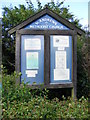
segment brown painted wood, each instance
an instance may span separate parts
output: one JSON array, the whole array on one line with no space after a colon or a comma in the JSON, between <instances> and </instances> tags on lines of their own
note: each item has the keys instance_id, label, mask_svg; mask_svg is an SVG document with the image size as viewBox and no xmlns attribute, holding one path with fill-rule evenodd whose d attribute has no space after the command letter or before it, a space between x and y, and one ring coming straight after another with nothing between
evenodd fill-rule
<instances>
[{"instance_id":1,"label":"brown painted wood","mask_svg":"<svg viewBox=\"0 0 90 120\"><path fill-rule=\"evenodd\" d=\"M36 84L30 85L26 85L29 87L33 89L42 88L42 89L49 88L47 89L52 89L56 88L54 89L63 88L73 88L73 84L72 83L69 83L65 84L54 84L42 85L34 85ZM21 85L22 87L22 84Z\"/></svg>"},{"instance_id":2,"label":"brown painted wood","mask_svg":"<svg viewBox=\"0 0 90 120\"><path fill-rule=\"evenodd\" d=\"M76 30L79 35L84 34L85 34L85 32L70 22L64 18L57 14L53 11L47 8L44 8L44 9L32 16L27 19L21 23L14 27L9 30L8 29L9 34L12 34L18 30L19 30L23 28L27 25L31 23L39 18L44 15L47 14L54 18L58 21L72 30Z\"/></svg>"},{"instance_id":3,"label":"brown painted wood","mask_svg":"<svg viewBox=\"0 0 90 120\"><path fill-rule=\"evenodd\" d=\"M50 83L50 41L48 33L46 31L46 34L44 36L44 84L47 85Z\"/></svg>"},{"instance_id":4,"label":"brown painted wood","mask_svg":"<svg viewBox=\"0 0 90 120\"><path fill-rule=\"evenodd\" d=\"M73 35L74 34L73 30L49 30L48 33L50 35Z\"/></svg>"},{"instance_id":5,"label":"brown painted wood","mask_svg":"<svg viewBox=\"0 0 90 120\"><path fill-rule=\"evenodd\" d=\"M48 33L48 35L73 35L74 33L74 31L72 30L32 30L26 29L23 29L19 30L19 33L23 35L30 35L28 34L37 35L35 34L40 35L46 34L47 31Z\"/></svg>"},{"instance_id":6,"label":"brown painted wood","mask_svg":"<svg viewBox=\"0 0 90 120\"><path fill-rule=\"evenodd\" d=\"M31 35L29 34L34 35L41 35L46 34L47 31L45 30L32 30L26 29L22 29L18 31L20 32L19 33L23 35Z\"/></svg>"},{"instance_id":7,"label":"brown painted wood","mask_svg":"<svg viewBox=\"0 0 90 120\"><path fill-rule=\"evenodd\" d=\"M20 43L21 39L20 41L21 37L20 39L20 34L17 30L16 33L16 40L15 53L15 69L17 72L18 73L20 72L20 68L21 66L20 67L21 63L21 41ZM20 78L18 78L16 82L16 84L20 84Z\"/></svg>"},{"instance_id":8,"label":"brown painted wood","mask_svg":"<svg viewBox=\"0 0 90 120\"><path fill-rule=\"evenodd\" d=\"M73 92L74 95L74 98L76 98L77 94L77 33L75 31L75 34L73 36L73 86L74 86L73 90L74 94Z\"/></svg>"}]
</instances>

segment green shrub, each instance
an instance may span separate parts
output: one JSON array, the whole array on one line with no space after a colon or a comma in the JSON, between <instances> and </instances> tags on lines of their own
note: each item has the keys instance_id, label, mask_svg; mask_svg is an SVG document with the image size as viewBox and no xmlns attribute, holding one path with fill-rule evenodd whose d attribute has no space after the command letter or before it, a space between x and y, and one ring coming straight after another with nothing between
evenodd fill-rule
<instances>
[{"instance_id":1,"label":"green shrub","mask_svg":"<svg viewBox=\"0 0 90 120\"><path fill-rule=\"evenodd\" d=\"M38 90L33 90L25 84L24 83L23 81L22 86L18 85L15 84L16 79L21 75L19 73L18 75L15 71L12 75L6 75L6 73L3 73L3 77L2 84L3 82L2 95L2 104L3 114L3 119L15 119L13 118L20 119L37 119L37 120L41 119L41 118L45 120L48 119L56 119L56 120L60 118L77 118L81 119L90 117L89 116L88 111L88 99L85 99L83 96L81 99L73 101L71 98L65 99L63 95L63 101L62 101L57 98L55 98L51 100L48 99L48 94L47 96L48 90L36 89Z\"/></svg>"},{"instance_id":2,"label":"green shrub","mask_svg":"<svg viewBox=\"0 0 90 120\"><path fill-rule=\"evenodd\" d=\"M87 58L84 56L88 54L88 44L87 46L85 45L87 41L86 37L85 36L79 37L78 35L77 44L77 97L80 98L82 96L89 97L88 94L89 96L88 92L90 87L88 86L90 86L88 72L88 65Z\"/></svg>"},{"instance_id":3,"label":"green shrub","mask_svg":"<svg viewBox=\"0 0 90 120\"><path fill-rule=\"evenodd\" d=\"M39 96L35 96L37 97L32 97L28 102L14 101L9 104L7 109L4 109L3 107L3 117L5 118L12 119L16 118L19 119L24 118L24 119L28 118L35 119L41 119L39 118L48 119L48 118L51 119L68 118L75 118L84 119L88 118L88 106L87 99L85 99L85 98L80 101L80 98L79 101L77 100L74 101L70 99L61 101L60 102L57 98L52 100L52 101L49 100Z\"/></svg>"}]
</instances>

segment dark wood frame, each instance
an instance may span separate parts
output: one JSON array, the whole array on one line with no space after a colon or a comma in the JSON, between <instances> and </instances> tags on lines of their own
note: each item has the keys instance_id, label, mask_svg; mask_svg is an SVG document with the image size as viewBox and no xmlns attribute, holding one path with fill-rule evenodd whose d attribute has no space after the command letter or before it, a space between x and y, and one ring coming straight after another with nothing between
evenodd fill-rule
<instances>
[{"instance_id":1,"label":"dark wood frame","mask_svg":"<svg viewBox=\"0 0 90 120\"><path fill-rule=\"evenodd\" d=\"M16 68L15 68L17 72L20 72L21 65L20 60L21 62L21 35L44 35L44 84L43 88L50 88L48 89L57 88L72 88L72 94L75 98L76 96L76 91L77 75L77 33L75 31L71 30L28 30L23 29L16 31L16 44L15 59L16 57L15 63ZM50 84L50 35L68 35L72 36L72 62L73 63L72 67L73 65L72 70L72 83L68 83L64 84L63 83L59 84L61 83L57 84ZM28 85L32 88L41 87L40 85ZM19 78L16 83L20 83L20 78Z\"/></svg>"},{"instance_id":2,"label":"dark wood frame","mask_svg":"<svg viewBox=\"0 0 90 120\"><path fill-rule=\"evenodd\" d=\"M53 11L51 10L47 7L37 13L31 16L27 19L16 26L8 30L8 33L11 34L16 33L16 40L15 57L15 68L17 72L21 72L20 71L21 66L20 68L21 62L20 64L21 58L21 35L44 35L44 62L45 60L44 67L44 84L43 88L50 88L48 89L57 88L72 88L72 97L74 98L76 97L77 87L77 34L81 35L86 33L84 32L86 31L84 31L73 24L61 16L57 14ZM73 39L71 40L73 41L72 44L72 61L73 65L72 70L72 83L60 84L50 84L50 38L49 36L51 35L71 35ZM68 30L35 30L37 29L33 30L27 29L26 30L24 29L25 27L26 26L43 16L45 15L47 14L55 19L59 22L68 27L70 29ZM34 88L38 87L42 87L39 85L30 85L30 87ZM20 78L15 82L20 84Z\"/></svg>"},{"instance_id":3,"label":"dark wood frame","mask_svg":"<svg viewBox=\"0 0 90 120\"><path fill-rule=\"evenodd\" d=\"M68 27L69 29L74 30L80 35L85 34L85 31L84 31L76 26L72 23L67 20L61 16L57 14L53 11L51 10L47 7L37 13L31 16L27 19L22 22L16 26L8 30L9 34L13 34L14 33L18 30L22 29L29 24L38 19L44 15L47 14L55 19L59 22Z\"/></svg>"}]
</instances>

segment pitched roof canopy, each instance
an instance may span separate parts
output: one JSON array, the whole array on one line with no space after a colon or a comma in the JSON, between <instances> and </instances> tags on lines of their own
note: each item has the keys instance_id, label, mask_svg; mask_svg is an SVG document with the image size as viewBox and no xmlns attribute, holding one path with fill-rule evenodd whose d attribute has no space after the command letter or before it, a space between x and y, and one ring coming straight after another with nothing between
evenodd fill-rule
<instances>
[{"instance_id":1,"label":"pitched roof canopy","mask_svg":"<svg viewBox=\"0 0 90 120\"><path fill-rule=\"evenodd\" d=\"M32 16L31 16L27 19L16 26L8 30L9 34L13 34L14 33L18 30L22 29L34 21L47 14L48 15L50 16L65 26L72 30L74 30L80 35L84 34L86 32L84 31L73 24L59 15L54 12L48 8L47 7L45 8L39 12L35 14Z\"/></svg>"}]
</instances>

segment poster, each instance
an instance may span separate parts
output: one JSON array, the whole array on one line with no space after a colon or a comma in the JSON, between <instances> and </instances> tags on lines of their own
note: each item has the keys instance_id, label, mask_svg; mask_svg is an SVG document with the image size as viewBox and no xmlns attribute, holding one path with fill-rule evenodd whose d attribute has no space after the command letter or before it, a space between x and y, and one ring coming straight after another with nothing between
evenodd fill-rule
<instances>
[{"instance_id":1,"label":"poster","mask_svg":"<svg viewBox=\"0 0 90 120\"><path fill-rule=\"evenodd\" d=\"M39 64L38 61L39 63L38 58L38 52L27 52L26 55L26 69L38 69L39 68Z\"/></svg>"},{"instance_id":2,"label":"poster","mask_svg":"<svg viewBox=\"0 0 90 120\"><path fill-rule=\"evenodd\" d=\"M69 73L70 75L69 69L54 69L54 80L69 80L69 75L70 77Z\"/></svg>"},{"instance_id":3,"label":"poster","mask_svg":"<svg viewBox=\"0 0 90 120\"><path fill-rule=\"evenodd\" d=\"M34 38L30 39L25 39L25 50L41 50L41 40L38 38Z\"/></svg>"},{"instance_id":4,"label":"poster","mask_svg":"<svg viewBox=\"0 0 90 120\"><path fill-rule=\"evenodd\" d=\"M36 70L26 70L27 77L36 77L36 74L38 74L38 71Z\"/></svg>"},{"instance_id":5,"label":"poster","mask_svg":"<svg viewBox=\"0 0 90 120\"><path fill-rule=\"evenodd\" d=\"M66 51L56 51L55 54L55 68L58 69L66 69Z\"/></svg>"},{"instance_id":6,"label":"poster","mask_svg":"<svg viewBox=\"0 0 90 120\"><path fill-rule=\"evenodd\" d=\"M57 36L59 35L55 36L57 35L53 36L53 45L54 47L58 47L60 50L60 47L64 48L65 47L69 47L69 36Z\"/></svg>"}]
</instances>

